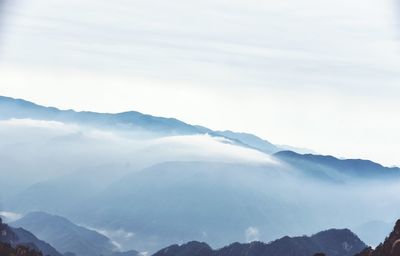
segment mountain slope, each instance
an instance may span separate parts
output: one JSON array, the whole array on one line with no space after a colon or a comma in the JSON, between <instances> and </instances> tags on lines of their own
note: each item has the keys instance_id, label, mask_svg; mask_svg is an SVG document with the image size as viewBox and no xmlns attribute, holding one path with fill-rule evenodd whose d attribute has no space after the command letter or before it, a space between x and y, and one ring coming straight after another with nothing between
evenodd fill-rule
<instances>
[{"instance_id":1,"label":"mountain slope","mask_svg":"<svg viewBox=\"0 0 400 256\"><path fill-rule=\"evenodd\" d=\"M8 97L0 96L0 119L23 118L58 121L100 126L139 129L170 134L193 134L198 133L198 129L194 126L192 126L173 118L165 118L142 114L134 111L120 113L116 114L89 112L85 111L81 112L77 112L73 110L62 110L52 107L46 107L35 104L31 102L20 99L16 99Z\"/></svg>"},{"instance_id":2,"label":"mountain slope","mask_svg":"<svg viewBox=\"0 0 400 256\"><path fill-rule=\"evenodd\" d=\"M158 117L144 114L134 111L113 114L107 113L100 113L83 111L79 112L72 110L62 110L52 107L46 107L35 104L31 102L20 99L16 99L8 97L0 96L0 120L15 118L20 119L26 118L53 121L57 121L69 123L77 123L85 125L124 130L157 133L164 135L178 135L201 134L209 134L213 136L218 136L226 138L239 145L252 148L268 154L278 152L280 149L269 142L251 134L242 133L238 133L230 131L213 131L205 127L188 124L174 118L170 118Z\"/></svg>"},{"instance_id":3,"label":"mountain slope","mask_svg":"<svg viewBox=\"0 0 400 256\"><path fill-rule=\"evenodd\" d=\"M252 134L244 133L240 133L229 131L217 131L212 134L214 134L219 135L228 138L232 139L237 140L253 148L261 151L268 154L272 154L281 151L281 149L273 144L266 140L264 140Z\"/></svg>"},{"instance_id":4,"label":"mountain slope","mask_svg":"<svg viewBox=\"0 0 400 256\"><path fill-rule=\"evenodd\" d=\"M271 191L280 184L268 186L269 192L265 191L265 181L270 181L287 178L285 173L276 171L275 165L257 166L241 164L195 162L168 162L155 165L138 172L134 172L124 177L99 194L84 203L75 213L80 222L96 227L117 230L123 228L136 234L132 245L142 251L153 251L177 241L182 241L206 239L216 245L221 245L234 241L241 241L245 239L244 231L250 226L257 225L269 231L264 235L270 239L282 233L281 229L287 230L289 224L285 224L278 212L287 212L284 218L296 210L303 211L282 199L277 191Z\"/></svg>"},{"instance_id":5,"label":"mountain slope","mask_svg":"<svg viewBox=\"0 0 400 256\"><path fill-rule=\"evenodd\" d=\"M379 245L374 249L370 248L372 247L367 248L360 253L355 256L400 256L400 220L398 220L395 225L394 229L393 230L390 234L385 240L384 242Z\"/></svg>"},{"instance_id":6,"label":"mountain slope","mask_svg":"<svg viewBox=\"0 0 400 256\"><path fill-rule=\"evenodd\" d=\"M33 212L26 215L22 218L9 224L16 227L22 227L32 232L40 238L49 242L50 243L61 252L72 252L79 256L88 256L113 255L117 249L110 239L103 235L96 232L77 225L62 217L41 212ZM131 253L130 255L136 255Z\"/></svg>"},{"instance_id":7,"label":"mountain slope","mask_svg":"<svg viewBox=\"0 0 400 256\"><path fill-rule=\"evenodd\" d=\"M0 241L0 255L3 256L43 256L43 254L42 253L35 250L26 246L20 245L19 245L14 248L9 244L7 243L1 243Z\"/></svg>"},{"instance_id":8,"label":"mountain slope","mask_svg":"<svg viewBox=\"0 0 400 256\"><path fill-rule=\"evenodd\" d=\"M135 234L135 239L130 243L141 251L153 251L161 247L181 241L185 242L194 240L207 242L214 248L236 241L242 242L247 241L247 230L257 230L260 239L266 241L286 235L295 235L314 232L325 229L330 226L356 226L387 212L390 207L385 205L367 212L363 211L373 203L381 202L387 191L379 191L380 186L397 186L395 179L374 184L369 181L354 183L329 183L307 178L308 171L289 168L280 163L260 165L212 162L167 162L154 165L141 171L128 174L103 191L82 204L73 215L79 222L101 229L124 229ZM368 191L378 189L373 195ZM299 172L304 175L299 178ZM349 211L349 205L353 210Z\"/></svg>"},{"instance_id":9,"label":"mountain slope","mask_svg":"<svg viewBox=\"0 0 400 256\"><path fill-rule=\"evenodd\" d=\"M19 245L23 245L28 247L36 251L39 251L43 253L43 255L56 256L62 256L62 254L60 253L49 244L37 238L33 234L26 230L21 228L12 228L5 224L3 224L0 218L0 243L5 243L10 244L13 248Z\"/></svg>"},{"instance_id":10,"label":"mountain slope","mask_svg":"<svg viewBox=\"0 0 400 256\"><path fill-rule=\"evenodd\" d=\"M292 238L287 236L267 244L260 242L254 242L245 244L235 243L217 250L210 249L212 248L205 243L191 242L181 245L173 245L159 251L152 256L241 256L259 256L263 255L274 256L298 256L313 255L322 252L329 256L352 256L356 253L364 249L366 246L357 236L347 229L341 230L332 229L318 233L310 237L305 236Z\"/></svg>"},{"instance_id":11,"label":"mountain slope","mask_svg":"<svg viewBox=\"0 0 400 256\"><path fill-rule=\"evenodd\" d=\"M394 167L385 167L377 163L368 160L354 159L339 159L332 156L328 156L309 154L301 154L291 151L282 151L274 154L275 157L294 167L308 172L316 177L332 176L336 174L343 176L361 178L387 178L400 177L400 168Z\"/></svg>"}]
</instances>

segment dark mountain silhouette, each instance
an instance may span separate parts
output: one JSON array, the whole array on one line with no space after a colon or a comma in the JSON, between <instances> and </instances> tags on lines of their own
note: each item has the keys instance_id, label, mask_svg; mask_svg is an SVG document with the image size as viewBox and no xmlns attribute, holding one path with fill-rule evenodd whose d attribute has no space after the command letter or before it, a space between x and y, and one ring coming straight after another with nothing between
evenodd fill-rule
<instances>
[{"instance_id":1,"label":"dark mountain silhouette","mask_svg":"<svg viewBox=\"0 0 400 256\"><path fill-rule=\"evenodd\" d=\"M95 231L76 225L67 219L62 217L41 212L33 212L26 215L22 218L9 224L16 227L21 227L32 232L41 239L42 239L50 243L59 251L64 253L67 252L72 252L78 256L97 256L104 255L102 256L120 255L117 251L116 247L109 238ZM134 256L139 253L135 251L125 252L125 255Z\"/></svg>"},{"instance_id":2,"label":"dark mountain silhouette","mask_svg":"<svg viewBox=\"0 0 400 256\"><path fill-rule=\"evenodd\" d=\"M307 256L316 255L339 256L352 256L359 251L364 249L366 246L357 236L347 229L340 230L336 229L332 229L315 234L310 237L305 236L292 238L287 236L267 244L260 242L253 242L245 244L235 243L217 250L213 250L208 244L194 241L181 245L173 245L159 251L152 256L246 256L259 256L263 255L274 256Z\"/></svg>"},{"instance_id":3,"label":"dark mountain silhouette","mask_svg":"<svg viewBox=\"0 0 400 256\"><path fill-rule=\"evenodd\" d=\"M391 231L392 230L395 223L386 222L382 221L368 221L368 222L361 224L363 225L356 226L351 228L355 233L359 235L360 239L361 239L367 244L374 247L380 244L384 239Z\"/></svg>"},{"instance_id":4,"label":"dark mountain silhouette","mask_svg":"<svg viewBox=\"0 0 400 256\"><path fill-rule=\"evenodd\" d=\"M370 247L367 248L360 253L355 256L400 256L400 220L398 220L395 225L394 229L393 230L390 234L385 240L384 242L379 245L374 249Z\"/></svg>"},{"instance_id":5,"label":"dark mountain silhouette","mask_svg":"<svg viewBox=\"0 0 400 256\"><path fill-rule=\"evenodd\" d=\"M15 248L13 247L8 243L4 243L0 242L0 255L3 256L43 256L43 254L29 247L21 245L17 245Z\"/></svg>"},{"instance_id":6,"label":"dark mountain silhouette","mask_svg":"<svg viewBox=\"0 0 400 256\"><path fill-rule=\"evenodd\" d=\"M282 151L274 154L275 157L299 169L303 169L308 173L321 178L328 177L332 177L334 173L341 175L350 176L360 178L373 178L386 177L390 178L394 176L399 177L400 175L400 168L394 167L385 167L369 160L353 159L339 159L332 156L328 156L309 154L301 154L291 151Z\"/></svg>"},{"instance_id":7,"label":"dark mountain silhouette","mask_svg":"<svg viewBox=\"0 0 400 256\"><path fill-rule=\"evenodd\" d=\"M37 252L42 252L46 256L62 256L62 254L60 253L49 244L37 238L30 232L21 228L12 228L6 224L3 224L0 218L0 243L2 243L4 247L4 250L8 250L7 244L14 248L18 249L17 246L25 246L20 248L20 250L24 250L28 253L32 253L26 247Z\"/></svg>"}]
</instances>

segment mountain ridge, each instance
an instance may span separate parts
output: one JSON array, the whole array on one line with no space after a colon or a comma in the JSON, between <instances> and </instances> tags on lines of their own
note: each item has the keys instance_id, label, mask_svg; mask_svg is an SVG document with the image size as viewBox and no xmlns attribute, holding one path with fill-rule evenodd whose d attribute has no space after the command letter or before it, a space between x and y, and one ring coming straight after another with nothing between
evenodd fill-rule
<instances>
[{"instance_id":1,"label":"mountain ridge","mask_svg":"<svg viewBox=\"0 0 400 256\"><path fill-rule=\"evenodd\" d=\"M73 223L69 220L63 217L42 212L32 212L27 214L19 220L10 223L11 226L22 227L32 232L40 238L50 243L59 251L64 253L68 252L72 252L78 256L100 256L98 255L111 256L118 255L118 249L109 238L95 231L84 228ZM131 251L125 255L135 256L140 253Z\"/></svg>"},{"instance_id":2,"label":"mountain ridge","mask_svg":"<svg viewBox=\"0 0 400 256\"><path fill-rule=\"evenodd\" d=\"M158 251L152 256L244 256L258 256L262 255L275 256L285 256L289 255L294 256L313 255L319 253L323 253L328 256L352 256L367 247L354 233L347 229L331 229L314 234L311 237L305 236L292 237L286 236L268 243L256 241L244 244L236 242L219 249L212 249L207 243L201 242L193 241L180 245L175 244Z\"/></svg>"},{"instance_id":3,"label":"mountain ridge","mask_svg":"<svg viewBox=\"0 0 400 256\"><path fill-rule=\"evenodd\" d=\"M340 159L330 155L304 154L300 154L293 151L279 151L281 152L274 153L273 156L279 159L284 161L290 165L301 166L300 162L304 165L305 163L308 168L310 163L318 166L322 166L326 167L340 171L346 170L345 174L352 175L359 177L369 177L374 175L378 173L386 175L390 177L394 175L399 176L400 174L400 167L387 167L375 162L370 160L360 159Z\"/></svg>"},{"instance_id":4,"label":"mountain ridge","mask_svg":"<svg viewBox=\"0 0 400 256\"><path fill-rule=\"evenodd\" d=\"M115 128L124 130L129 129L137 129L140 131L149 131L159 133L166 135L184 135L207 134L212 136L223 137L231 140L235 143L270 154L282 150L268 141L260 138L256 135L245 133L238 133L230 131L214 131L208 128L202 126L189 124L175 118L169 118L156 116L145 114L135 111L129 111L117 113L101 113L89 111L76 111L71 109L63 110L53 107L47 107L22 99L17 99L10 97L0 96L0 119L21 118L36 118L46 120L68 122L78 122L87 125L92 125L101 126L109 128ZM249 143L249 138L257 144ZM241 137L244 141L237 139ZM247 135L247 139L243 138ZM228 132L230 136L227 136Z\"/></svg>"},{"instance_id":5,"label":"mountain ridge","mask_svg":"<svg viewBox=\"0 0 400 256\"><path fill-rule=\"evenodd\" d=\"M381 243L374 249L370 247L366 248L361 252L354 256L399 256L400 254L400 218L396 223L391 233L387 236L385 240Z\"/></svg>"},{"instance_id":6,"label":"mountain ridge","mask_svg":"<svg viewBox=\"0 0 400 256\"><path fill-rule=\"evenodd\" d=\"M39 251L43 253L43 255L54 256L62 256L62 254L49 244L39 239L34 235L30 232L22 228L13 228L6 224L3 224L1 217L0 219L0 243L8 244L12 247L16 247L22 245L34 250Z\"/></svg>"}]
</instances>

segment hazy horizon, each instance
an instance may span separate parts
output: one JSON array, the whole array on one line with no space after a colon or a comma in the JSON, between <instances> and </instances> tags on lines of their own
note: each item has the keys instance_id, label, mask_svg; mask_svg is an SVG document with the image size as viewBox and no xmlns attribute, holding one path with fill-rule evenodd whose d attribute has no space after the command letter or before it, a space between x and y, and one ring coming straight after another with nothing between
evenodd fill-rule
<instances>
[{"instance_id":1,"label":"hazy horizon","mask_svg":"<svg viewBox=\"0 0 400 256\"><path fill-rule=\"evenodd\" d=\"M399 101L400 57L396 0L373 1L343 0L327 3L315 0L298 1L286 0L277 2L265 1L204 1L200 2L176 0L167 3L158 0L146 1L80 1L20 0L16 1L3 1L0 31L0 95L21 98L43 105L67 109L109 112L137 111L157 116L173 117L188 123L201 125L217 130L230 130L253 133L276 144L284 144L311 149L319 153L340 157L369 159L389 166L400 165L397 154L400 141Z\"/></svg>"}]
</instances>

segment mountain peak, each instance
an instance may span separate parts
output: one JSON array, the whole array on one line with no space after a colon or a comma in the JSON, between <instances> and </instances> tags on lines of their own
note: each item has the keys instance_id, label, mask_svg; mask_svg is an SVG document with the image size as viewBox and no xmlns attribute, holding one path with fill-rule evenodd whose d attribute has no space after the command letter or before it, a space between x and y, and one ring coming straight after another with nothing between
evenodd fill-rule
<instances>
[{"instance_id":1,"label":"mountain peak","mask_svg":"<svg viewBox=\"0 0 400 256\"><path fill-rule=\"evenodd\" d=\"M212 256L219 255L230 256L253 255L285 256L288 255L294 256L307 255L323 255L322 252L332 256L352 256L356 253L365 248L367 246L353 233L347 229L332 229L320 232L310 237L305 236L297 237L292 237L286 236L269 243L265 243L258 241L243 244L236 242L217 250L213 250L209 245L199 242L191 242L181 245L173 245L157 252L154 256Z\"/></svg>"},{"instance_id":2,"label":"mountain peak","mask_svg":"<svg viewBox=\"0 0 400 256\"><path fill-rule=\"evenodd\" d=\"M30 232L24 229L20 228L14 228L2 223L1 220L0 229L0 244L2 245L2 249L7 249L4 247L6 243L13 248L17 248L22 245L33 250L43 252L44 255L55 256L61 256L61 254L49 244L39 239L34 235ZM0 255L4 255L1 252Z\"/></svg>"},{"instance_id":3,"label":"mountain peak","mask_svg":"<svg viewBox=\"0 0 400 256\"><path fill-rule=\"evenodd\" d=\"M386 238L384 242L377 246L374 251L371 247L365 249L365 250L355 256L400 256L400 219L398 219L393 230L387 238Z\"/></svg>"}]
</instances>

